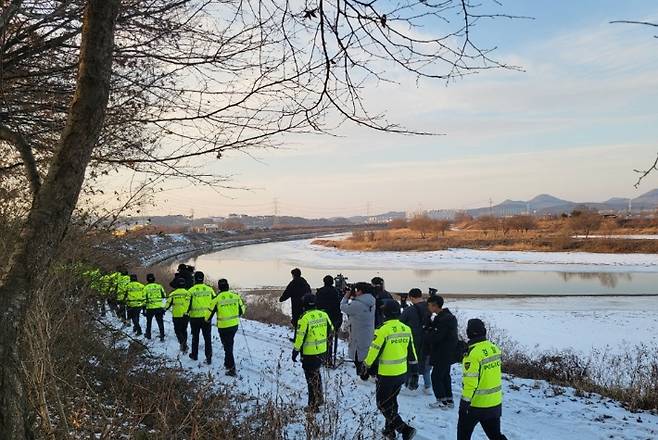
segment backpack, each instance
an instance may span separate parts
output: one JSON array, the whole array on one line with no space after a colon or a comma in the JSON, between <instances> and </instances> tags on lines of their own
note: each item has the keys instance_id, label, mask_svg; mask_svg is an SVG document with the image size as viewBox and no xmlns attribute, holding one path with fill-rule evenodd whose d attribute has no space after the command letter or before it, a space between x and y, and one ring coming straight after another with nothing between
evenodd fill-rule
<instances>
[{"instance_id":1,"label":"backpack","mask_svg":"<svg viewBox=\"0 0 658 440\"><path fill-rule=\"evenodd\" d=\"M462 362L464 357L468 351L468 345L464 340L458 339L456 344L455 347L453 355L453 364L456 363L460 363Z\"/></svg>"}]
</instances>

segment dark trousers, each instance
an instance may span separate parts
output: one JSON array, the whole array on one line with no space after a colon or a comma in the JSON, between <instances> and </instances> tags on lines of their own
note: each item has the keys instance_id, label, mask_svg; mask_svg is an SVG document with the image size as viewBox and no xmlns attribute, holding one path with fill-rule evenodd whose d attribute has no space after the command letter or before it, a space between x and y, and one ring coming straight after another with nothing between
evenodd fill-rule
<instances>
[{"instance_id":1,"label":"dark trousers","mask_svg":"<svg viewBox=\"0 0 658 440\"><path fill-rule=\"evenodd\" d=\"M176 335L178 341L184 351L187 350L187 341L188 335L187 331L189 318L185 316L177 318L174 316L173 321L174 331Z\"/></svg>"},{"instance_id":2,"label":"dark trousers","mask_svg":"<svg viewBox=\"0 0 658 440\"><path fill-rule=\"evenodd\" d=\"M150 339L151 333L152 321L154 317L158 326L160 339L164 339L164 324L163 320L164 310L160 308L161 309L146 309L146 329L145 336Z\"/></svg>"},{"instance_id":3,"label":"dark trousers","mask_svg":"<svg viewBox=\"0 0 658 440\"><path fill-rule=\"evenodd\" d=\"M385 428L385 435L390 435L403 430L407 425L400 417L398 411L399 408L397 398L402 386L405 382L406 374L398 376L378 376L376 388L376 400L378 409L381 411L386 421Z\"/></svg>"},{"instance_id":4,"label":"dark trousers","mask_svg":"<svg viewBox=\"0 0 658 440\"><path fill-rule=\"evenodd\" d=\"M457 428L457 440L470 440L475 427L480 423L488 439L493 440L508 440L501 432L500 425L500 417L493 418L489 419L481 420L476 416L463 414L460 411Z\"/></svg>"},{"instance_id":5,"label":"dark trousers","mask_svg":"<svg viewBox=\"0 0 658 440\"><path fill-rule=\"evenodd\" d=\"M140 307L128 307L127 312L128 318L132 321L133 327L133 331L138 335L142 335L142 330L140 324L140 313L143 309Z\"/></svg>"},{"instance_id":6,"label":"dark trousers","mask_svg":"<svg viewBox=\"0 0 658 440\"><path fill-rule=\"evenodd\" d=\"M357 375L360 375L362 371L363 363L364 362L358 359L358 354L355 354L354 359L354 364L356 369Z\"/></svg>"},{"instance_id":7,"label":"dark trousers","mask_svg":"<svg viewBox=\"0 0 658 440\"><path fill-rule=\"evenodd\" d=\"M238 325L233 327L225 328L218 328L220 339L223 347L224 353L224 366L228 369L235 369L235 362L233 353L234 345L234 339L236 334L238 330Z\"/></svg>"},{"instance_id":8,"label":"dark trousers","mask_svg":"<svg viewBox=\"0 0 658 440\"><path fill-rule=\"evenodd\" d=\"M127 319L127 314L125 304L117 300L111 300L114 302L110 305L115 312L118 318L124 321L128 320Z\"/></svg>"},{"instance_id":9,"label":"dark trousers","mask_svg":"<svg viewBox=\"0 0 658 440\"><path fill-rule=\"evenodd\" d=\"M449 400L453 400L451 377L451 368L450 364L439 364L441 365L434 366L432 370L431 377L432 386L434 394L437 400L445 401Z\"/></svg>"},{"instance_id":10,"label":"dark trousers","mask_svg":"<svg viewBox=\"0 0 658 440\"><path fill-rule=\"evenodd\" d=\"M192 336L192 340L191 355L194 359L198 358L199 335L200 331L203 334L205 355L207 360L211 360L212 356L211 333L211 322L206 322L204 318L190 318L190 325Z\"/></svg>"},{"instance_id":11,"label":"dark trousers","mask_svg":"<svg viewBox=\"0 0 658 440\"><path fill-rule=\"evenodd\" d=\"M310 409L315 409L324 403L324 399L322 387L322 383L320 369L324 355L307 355L302 357L302 366L307 383L308 393L308 405Z\"/></svg>"}]
</instances>

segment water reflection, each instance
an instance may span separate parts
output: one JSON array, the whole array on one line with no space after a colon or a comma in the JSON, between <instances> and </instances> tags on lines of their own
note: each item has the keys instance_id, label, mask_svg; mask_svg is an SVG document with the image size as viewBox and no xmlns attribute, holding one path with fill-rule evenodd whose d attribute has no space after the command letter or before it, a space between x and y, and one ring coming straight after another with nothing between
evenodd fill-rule
<instances>
[{"instance_id":1,"label":"water reflection","mask_svg":"<svg viewBox=\"0 0 658 440\"><path fill-rule=\"evenodd\" d=\"M557 273L562 278L564 282L568 282L575 278L583 280L598 280L601 285L610 288L616 288L621 280L632 282L633 278L631 273L591 273L569 272Z\"/></svg>"},{"instance_id":2,"label":"water reflection","mask_svg":"<svg viewBox=\"0 0 658 440\"><path fill-rule=\"evenodd\" d=\"M646 272L623 273L589 272L561 272L536 270L513 270L441 269L417 269L397 268L392 265L372 265L367 261L349 261L349 267L340 267L340 260L330 267L323 259L313 255L307 260L286 257L286 247L278 242L264 245L248 246L187 258L185 262L203 271L212 279L227 278L235 288L246 289L267 287L282 288L290 281L290 268L300 267L305 277L313 287L321 286L323 277L328 274L343 273L352 282L370 279L375 276L384 277L389 291L404 292L415 286L426 292L430 286L445 294L486 295L636 295L658 294L658 273ZM178 260L169 269L173 273Z\"/></svg>"}]
</instances>

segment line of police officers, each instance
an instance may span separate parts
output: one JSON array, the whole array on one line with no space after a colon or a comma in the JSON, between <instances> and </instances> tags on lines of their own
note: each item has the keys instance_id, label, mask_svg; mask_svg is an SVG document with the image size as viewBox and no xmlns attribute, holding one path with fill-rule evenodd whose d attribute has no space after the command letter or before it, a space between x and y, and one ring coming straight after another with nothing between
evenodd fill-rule
<instances>
[{"instance_id":1,"label":"line of police officers","mask_svg":"<svg viewBox=\"0 0 658 440\"><path fill-rule=\"evenodd\" d=\"M113 293L110 303L117 314L124 322L130 319L135 333L141 336L140 312L146 316L147 323L145 337L150 339L152 318L156 318L160 339L164 340L163 316L166 310L172 309L174 329L182 352L187 352L187 333L188 321L192 335L192 346L189 358L198 360L199 335L203 334L206 363L210 364L212 358L211 321L214 314L225 355L224 364L228 376L237 376L233 353L234 339L241 317L247 308L240 295L230 289L227 279L218 280L218 293L204 283L204 274L186 265L180 265L170 285L175 288L168 296L152 274L146 275L147 285L140 283L136 276L120 271L104 276L91 276L99 291ZM371 375L376 375L376 403L385 419L384 439L394 439L399 432L404 440L415 437L416 429L407 424L399 415L397 398L404 383L412 390L418 387L418 357L414 346L411 328L400 321L400 304L393 299L382 301L377 310L384 320L375 330L374 337L360 371L361 380L367 381ZM470 439L475 427L480 423L488 438L494 440L507 440L500 430L500 421L502 410L501 350L486 338L486 327L480 319L470 319L467 326L468 348L462 360L463 383L457 430L457 440ZM328 340L335 328L328 314L316 308L316 296L308 293L302 300L303 310L297 322L292 355L293 363L300 357L308 388L308 413L317 413L324 400L320 370L327 354Z\"/></svg>"}]
</instances>

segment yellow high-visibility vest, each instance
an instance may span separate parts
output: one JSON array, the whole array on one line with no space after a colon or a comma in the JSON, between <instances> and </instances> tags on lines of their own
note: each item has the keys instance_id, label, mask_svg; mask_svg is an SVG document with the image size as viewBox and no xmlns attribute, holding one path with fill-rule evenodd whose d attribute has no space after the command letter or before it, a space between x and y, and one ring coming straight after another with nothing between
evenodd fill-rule
<instances>
[{"instance_id":1,"label":"yellow high-visibility vest","mask_svg":"<svg viewBox=\"0 0 658 440\"><path fill-rule=\"evenodd\" d=\"M187 289L182 288L178 288L171 292L168 297L166 304L166 308L172 307L172 316L175 318L179 318L183 317L185 313L187 313L190 303L190 299L191 295Z\"/></svg>"},{"instance_id":2,"label":"yellow high-visibility vest","mask_svg":"<svg viewBox=\"0 0 658 440\"><path fill-rule=\"evenodd\" d=\"M163 308L163 304L162 300L166 297L165 292L163 286L157 283L149 283L144 286L145 298L146 309L159 309Z\"/></svg>"},{"instance_id":3,"label":"yellow high-visibility vest","mask_svg":"<svg viewBox=\"0 0 658 440\"><path fill-rule=\"evenodd\" d=\"M239 325L240 316L244 314L246 310L246 307L240 295L233 291L226 291L220 293L211 301L206 318L210 316L216 308L216 323L218 328L229 328Z\"/></svg>"},{"instance_id":4,"label":"yellow high-visibility vest","mask_svg":"<svg viewBox=\"0 0 658 440\"><path fill-rule=\"evenodd\" d=\"M127 307L143 307L145 303L145 298L144 285L137 281L129 282L125 289L127 293L125 299Z\"/></svg>"},{"instance_id":5,"label":"yellow high-visibility vest","mask_svg":"<svg viewBox=\"0 0 658 440\"><path fill-rule=\"evenodd\" d=\"M364 363L368 369L376 362L378 361L377 374L381 376L399 376L407 373L408 364L417 364L417 356L415 351L411 329L397 319L392 319L387 321L374 331L374 339L370 347Z\"/></svg>"},{"instance_id":6,"label":"yellow high-visibility vest","mask_svg":"<svg viewBox=\"0 0 658 440\"><path fill-rule=\"evenodd\" d=\"M469 402L472 407L489 408L502 404L502 372L501 351L496 345L489 341L485 340L474 344L469 347L468 353L464 358L462 363L463 377L463 382L462 399Z\"/></svg>"},{"instance_id":7,"label":"yellow high-visibility vest","mask_svg":"<svg viewBox=\"0 0 658 440\"><path fill-rule=\"evenodd\" d=\"M189 312L190 318L206 318L206 315L211 302L215 295L214 289L205 284L201 283L193 286L188 290L191 296Z\"/></svg>"},{"instance_id":8,"label":"yellow high-visibility vest","mask_svg":"<svg viewBox=\"0 0 658 440\"><path fill-rule=\"evenodd\" d=\"M328 328L334 329L333 325L329 317L324 311L318 310L309 310L304 313L297 323L297 331L294 344L294 349L298 351L303 355L317 355L325 353L327 349Z\"/></svg>"}]
</instances>

